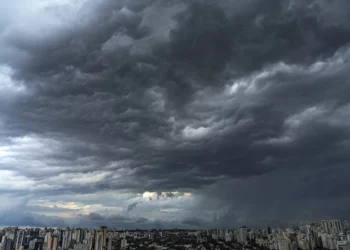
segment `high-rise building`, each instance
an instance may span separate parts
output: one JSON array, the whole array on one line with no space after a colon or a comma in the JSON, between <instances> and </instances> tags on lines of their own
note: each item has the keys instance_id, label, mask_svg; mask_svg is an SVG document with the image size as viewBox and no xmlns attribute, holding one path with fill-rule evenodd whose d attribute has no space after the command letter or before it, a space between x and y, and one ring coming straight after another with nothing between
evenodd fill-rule
<instances>
[{"instance_id":1,"label":"high-rise building","mask_svg":"<svg viewBox=\"0 0 350 250\"><path fill-rule=\"evenodd\" d=\"M1 242L0 246L0 250L5 250L6 248L7 240L7 236L3 236Z\"/></svg>"},{"instance_id":2,"label":"high-rise building","mask_svg":"<svg viewBox=\"0 0 350 250\"><path fill-rule=\"evenodd\" d=\"M54 235L53 237L52 235L53 240L52 245L52 250L57 250L59 245L59 241L58 238L59 240L58 236Z\"/></svg>"},{"instance_id":3,"label":"high-rise building","mask_svg":"<svg viewBox=\"0 0 350 250\"><path fill-rule=\"evenodd\" d=\"M52 242L53 240L51 236L49 236L47 240L47 248L45 249L49 250L52 250Z\"/></svg>"},{"instance_id":4,"label":"high-rise building","mask_svg":"<svg viewBox=\"0 0 350 250\"><path fill-rule=\"evenodd\" d=\"M108 244L107 249L108 250L112 250L112 237L110 236L108 236L107 241L107 246Z\"/></svg>"},{"instance_id":5,"label":"high-rise building","mask_svg":"<svg viewBox=\"0 0 350 250\"><path fill-rule=\"evenodd\" d=\"M102 250L103 248L103 234L100 232L96 232L95 241L95 248L93 249L98 250Z\"/></svg>"},{"instance_id":6,"label":"high-rise building","mask_svg":"<svg viewBox=\"0 0 350 250\"><path fill-rule=\"evenodd\" d=\"M52 235L54 236L49 236L47 244L47 250L57 250L58 248L58 236L56 235Z\"/></svg>"},{"instance_id":7,"label":"high-rise building","mask_svg":"<svg viewBox=\"0 0 350 250\"><path fill-rule=\"evenodd\" d=\"M128 244L127 245L127 241L124 237L121 241L121 249L125 249L126 248Z\"/></svg>"},{"instance_id":8,"label":"high-rise building","mask_svg":"<svg viewBox=\"0 0 350 250\"><path fill-rule=\"evenodd\" d=\"M13 250L13 249L15 245L14 240L9 238L7 238L6 245L5 249L3 250Z\"/></svg>"},{"instance_id":9,"label":"high-rise building","mask_svg":"<svg viewBox=\"0 0 350 250\"><path fill-rule=\"evenodd\" d=\"M85 238L86 236L87 246L87 250L92 250L93 242L93 237L91 233L86 233L86 234Z\"/></svg>"},{"instance_id":10,"label":"high-rise building","mask_svg":"<svg viewBox=\"0 0 350 250\"><path fill-rule=\"evenodd\" d=\"M32 240L29 243L29 250L43 250L43 248L44 238L36 238Z\"/></svg>"},{"instance_id":11,"label":"high-rise building","mask_svg":"<svg viewBox=\"0 0 350 250\"><path fill-rule=\"evenodd\" d=\"M62 241L62 248L63 250L67 250L69 247L69 243L71 239L71 232L68 228L63 234Z\"/></svg>"},{"instance_id":12,"label":"high-rise building","mask_svg":"<svg viewBox=\"0 0 350 250\"><path fill-rule=\"evenodd\" d=\"M73 238L76 242L80 242L80 233L82 232L78 229L74 231Z\"/></svg>"},{"instance_id":13,"label":"high-rise building","mask_svg":"<svg viewBox=\"0 0 350 250\"><path fill-rule=\"evenodd\" d=\"M323 220L322 223L322 227L323 231L329 234L338 234L338 233L343 231L343 227L341 222L338 220Z\"/></svg>"},{"instance_id":14,"label":"high-rise building","mask_svg":"<svg viewBox=\"0 0 350 250\"><path fill-rule=\"evenodd\" d=\"M247 240L247 228L245 227L239 227L237 231L237 241L240 243L245 243Z\"/></svg>"},{"instance_id":15,"label":"high-rise building","mask_svg":"<svg viewBox=\"0 0 350 250\"><path fill-rule=\"evenodd\" d=\"M17 232L16 241L15 248L16 250L20 248L19 247L23 245L25 237L25 232L24 230L20 230Z\"/></svg>"},{"instance_id":16,"label":"high-rise building","mask_svg":"<svg viewBox=\"0 0 350 250\"><path fill-rule=\"evenodd\" d=\"M101 229L101 231L103 239L102 243L102 247L106 247L107 232L107 228L106 226L102 226Z\"/></svg>"},{"instance_id":17,"label":"high-rise building","mask_svg":"<svg viewBox=\"0 0 350 250\"><path fill-rule=\"evenodd\" d=\"M278 241L278 250L290 250L290 241L287 239L282 239Z\"/></svg>"},{"instance_id":18,"label":"high-rise building","mask_svg":"<svg viewBox=\"0 0 350 250\"><path fill-rule=\"evenodd\" d=\"M332 236L328 238L328 249L333 250L337 249L337 241L335 237L333 236Z\"/></svg>"},{"instance_id":19,"label":"high-rise building","mask_svg":"<svg viewBox=\"0 0 350 250\"><path fill-rule=\"evenodd\" d=\"M337 250L350 250L350 243L347 241L337 241Z\"/></svg>"},{"instance_id":20,"label":"high-rise building","mask_svg":"<svg viewBox=\"0 0 350 250\"><path fill-rule=\"evenodd\" d=\"M322 226L323 232L329 233L330 231L328 224L328 221L324 220L322 220Z\"/></svg>"}]
</instances>

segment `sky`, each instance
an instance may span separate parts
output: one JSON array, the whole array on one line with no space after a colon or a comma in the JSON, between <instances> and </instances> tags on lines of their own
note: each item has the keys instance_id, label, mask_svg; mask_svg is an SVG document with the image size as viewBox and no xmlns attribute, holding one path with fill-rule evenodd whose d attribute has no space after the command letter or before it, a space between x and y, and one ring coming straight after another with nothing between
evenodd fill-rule
<instances>
[{"instance_id":1,"label":"sky","mask_svg":"<svg viewBox=\"0 0 350 250\"><path fill-rule=\"evenodd\" d=\"M120 228L232 228L238 226L263 227L326 219L350 219L350 97L350 2L346 0L219 0L3 0L0 6L0 225L12 226L97 227L103 225Z\"/></svg>"}]
</instances>

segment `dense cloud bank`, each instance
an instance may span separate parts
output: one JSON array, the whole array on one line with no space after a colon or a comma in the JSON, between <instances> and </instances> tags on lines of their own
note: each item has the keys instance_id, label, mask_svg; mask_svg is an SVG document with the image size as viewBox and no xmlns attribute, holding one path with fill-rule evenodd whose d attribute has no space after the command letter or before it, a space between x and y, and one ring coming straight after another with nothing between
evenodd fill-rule
<instances>
[{"instance_id":1,"label":"dense cloud bank","mask_svg":"<svg viewBox=\"0 0 350 250\"><path fill-rule=\"evenodd\" d=\"M253 0L192 1L170 0L79 1L65 4L49 2L43 5L34 0L25 0L22 7L18 1L1 4L8 6L0 20L0 190L7 198L28 200L22 222L35 225L68 223L73 220L90 226L114 219L127 227L176 226L192 226L196 227L280 224L331 217L349 217L348 177L349 149L350 145L349 116L350 3L345 0L283 0L279 1ZM46 214L46 223L34 219L36 214ZM41 207L51 204L47 211ZM70 211L57 211L64 208Z\"/></svg>"}]
</instances>

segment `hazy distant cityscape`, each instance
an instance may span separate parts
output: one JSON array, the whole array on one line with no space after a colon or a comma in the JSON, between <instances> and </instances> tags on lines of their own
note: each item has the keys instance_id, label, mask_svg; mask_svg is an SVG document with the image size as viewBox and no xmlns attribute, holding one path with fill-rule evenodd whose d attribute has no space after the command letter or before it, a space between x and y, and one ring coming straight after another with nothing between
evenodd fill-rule
<instances>
[{"instance_id":1,"label":"hazy distant cityscape","mask_svg":"<svg viewBox=\"0 0 350 250\"><path fill-rule=\"evenodd\" d=\"M315 249L346 250L350 250L350 225L349 221L332 220L323 220L323 221L311 223L293 227L282 228L270 227L259 229L248 228L244 226L233 229L223 229L201 230L166 229L138 230L110 229L103 225L99 229L83 228L67 228L63 229L55 228L27 228L9 227L5 228L0 231L1 239L0 250L21 250L25 249L32 250L116 250L120 249L129 250L138 250L145 249L162 250L183 249L192 250L197 249L201 250L210 249L214 250L225 249L255 249L278 250L310 250Z\"/></svg>"}]
</instances>

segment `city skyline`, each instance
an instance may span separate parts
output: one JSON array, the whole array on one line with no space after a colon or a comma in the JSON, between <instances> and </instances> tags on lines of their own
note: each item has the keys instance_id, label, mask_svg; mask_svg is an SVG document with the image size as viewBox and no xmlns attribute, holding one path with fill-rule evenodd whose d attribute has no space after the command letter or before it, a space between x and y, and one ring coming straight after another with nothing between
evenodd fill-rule
<instances>
[{"instance_id":1,"label":"city skyline","mask_svg":"<svg viewBox=\"0 0 350 250\"><path fill-rule=\"evenodd\" d=\"M350 118L350 1L342 0L129 0L2 0L0 7L0 224L9 226L26 225L36 227L98 227L105 224L108 228L227 228L245 225L252 228L270 225L287 226L300 222L350 218Z\"/></svg>"},{"instance_id":2,"label":"city skyline","mask_svg":"<svg viewBox=\"0 0 350 250\"><path fill-rule=\"evenodd\" d=\"M260 227L254 227L251 229L281 228L285 227L286 228L290 227L295 228L299 227L303 225L314 225L316 224L320 226L324 232L328 233L332 233L330 228L336 228L336 232L335 234L343 231L343 229L350 229L350 220L346 220L342 221L338 219L335 218L331 219L326 219L318 221L317 220L313 221L301 221L286 226L274 225L264 225ZM132 231L137 230L141 231L160 230L190 230L188 231L195 230L220 230L240 228L251 228L244 225L227 227L211 228L200 228L196 227L190 228L148 228L150 229L134 228L110 227L98 225L97 224L92 227L88 227L91 229L98 229L102 230L104 228L115 231L115 230L120 231L127 230ZM6 226L0 226L0 230L15 228L23 230L26 229L38 229L42 230L47 229L59 230L60 229L69 228L74 229L85 228L78 225L75 227L71 227L67 226L63 227L47 226L43 227L29 226L13 225L9 226L5 225Z\"/></svg>"},{"instance_id":3,"label":"city skyline","mask_svg":"<svg viewBox=\"0 0 350 250\"><path fill-rule=\"evenodd\" d=\"M350 250L350 225L349 221L332 220L323 220L314 223L285 228L271 227L260 229L253 229L245 227L240 227L233 229L187 230L180 230L176 229L168 230L155 229L151 230L132 230L110 229L103 225L99 229L83 228L60 228L56 229L48 228L43 229L33 228L20 229L17 227L0 229L0 250L97 250L169 250L193 250L197 249L204 250L208 249L215 250L247 249L256 250L262 249L267 250L302 250L325 249L332 250Z\"/></svg>"}]
</instances>

